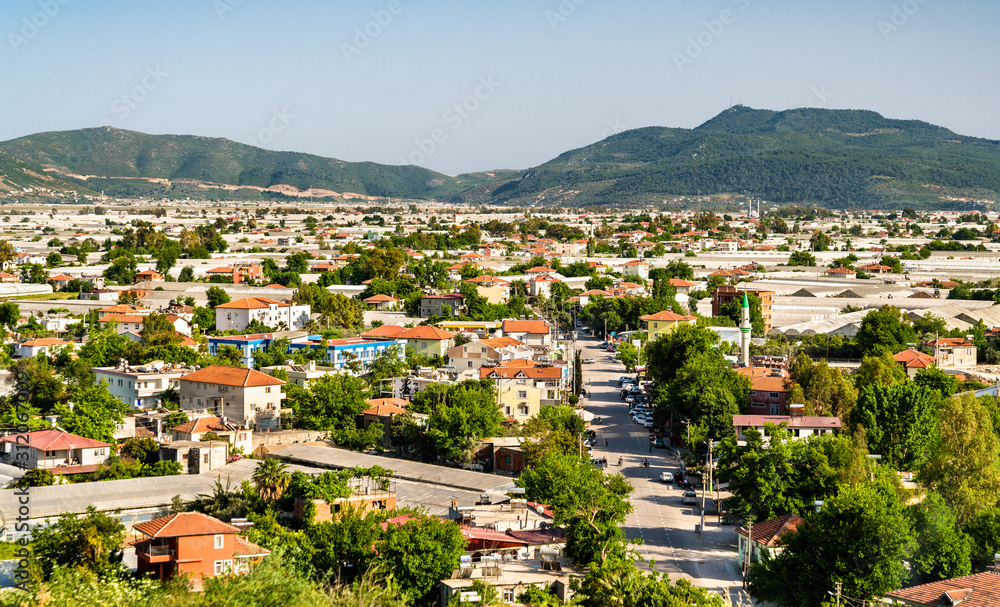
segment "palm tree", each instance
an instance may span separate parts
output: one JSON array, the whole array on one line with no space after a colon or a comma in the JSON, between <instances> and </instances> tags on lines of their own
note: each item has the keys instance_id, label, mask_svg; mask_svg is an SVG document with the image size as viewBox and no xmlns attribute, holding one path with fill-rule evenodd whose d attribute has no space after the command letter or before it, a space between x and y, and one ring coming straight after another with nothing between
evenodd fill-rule
<instances>
[{"instance_id":1,"label":"palm tree","mask_svg":"<svg viewBox=\"0 0 1000 607\"><path fill-rule=\"evenodd\" d=\"M279 459L270 458L262 461L253 472L251 479L263 501L267 503L272 503L280 498L289 485L290 477L286 470L287 465Z\"/></svg>"}]
</instances>

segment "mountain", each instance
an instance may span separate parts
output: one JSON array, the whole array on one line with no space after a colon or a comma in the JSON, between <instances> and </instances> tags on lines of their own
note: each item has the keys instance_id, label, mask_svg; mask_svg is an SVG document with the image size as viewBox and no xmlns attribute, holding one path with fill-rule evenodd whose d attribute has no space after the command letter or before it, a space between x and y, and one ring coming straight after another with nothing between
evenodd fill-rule
<instances>
[{"instance_id":1,"label":"mountain","mask_svg":"<svg viewBox=\"0 0 1000 607\"><path fill-rule=\"evenodd\" d=\"M58 178L76 188L103 191L112 196L153 196L257 199L264 187L277 195L353 198L382 197L512 205L613 205L669 201L680 197L745 194L779 203L804 203L835 207L887 208L893 206L979 206L1000 196L1000 142L958 135L945 128L919 121L888 119L872 111L805 108L774 112L735 105L694 129L647 127L622 132L585 147L568 151L539 166L525 170L501 170L449 176L419 167L345 161L302 153L269 151L225 139L192 136L152 135L106 127L38 134L0 143L0 151L48 172L22 167L19 174Z\"/></svg>"},{"instance_id":2,"label":"mountain","mask_svg":"<svg viewBox=\"0 0 1000 607\"><path fill-rule=\"evenodd\" d=\"M71 192L92 195L96 193L89 189L63 179L39 167L30 165L0 151L0 193L20 194L28 190L47 190L59 192Z\"/></svg>"},{"instance_id":3,"label":"mountain","mask_svg":"<svg viewBox=\"0 0 1000 607\"><path fill-rule=\"evenodd\" d=\"M257 197L255 188L273 188L287 192L314 189L317 196L349 193L364 196L425 199L448 198L457 192L480 185L486 180L473 177L453 177L415 166L394 166L365 162L350 162L303 153L270 151L225 139L180 135L151 135L109 127L41 133L0 143L0 150L28 163L54 170L92 188L105 190L109 195L231 195L220 190L206 189L206 185L248 186L244 195Z\"/></svg>"},{"instance_id":4,"label":"mountain","mask_svg":"<svg viewBox=\"0 0 1000 607\"><path fill-rule=\"evenodd\" d=\"M567 152L490 191L493 203L543 201L553 204L575 205L662 201L679 195L746 194L776 202L806 202L838 207L852 206L877 207L896 203L949 204L948 197L996 199L1000 188L1000 142L957 135L947 129L919 121L889 119L870 111L804 108L779 112L734 106L694 129L651 127L629 130L583 148Z\"/></svg>"}]
</instances>

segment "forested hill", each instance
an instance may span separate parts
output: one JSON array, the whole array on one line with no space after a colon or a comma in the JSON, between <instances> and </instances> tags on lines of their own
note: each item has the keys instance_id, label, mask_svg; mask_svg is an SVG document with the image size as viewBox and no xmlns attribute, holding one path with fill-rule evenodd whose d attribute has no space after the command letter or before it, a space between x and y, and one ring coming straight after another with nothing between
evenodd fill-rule
<instances>
[{"instance_id":1,"label":"forested hill","mask_svg":"<svg viewBox=\"0 0 1000 607\"><path fill-rule=\"evenodd\" d=\"M947 129L919 121L888 119L874 112L858 110L797 109L779 112L734 106L694 129L647 127L624 132L583 148L569 151L544 164L523 172L521 177L492 190L492 199L497 202L542 200L555 204L612 204L625 201L657 201L680 195L746 193L775 202L806 202L838 207L851 206L875 207L905 202L927 205L946 203L946 196L995 199L1000 189L1000 142L957 135Z\"/></svg>"},{"instance_id":2,"label":"forested hill","mask_svg":"<svg viewBox=\"0 0 1000 607\"><path fill-rule=\"evenodd\" d=\"M78 183L96 183L113 195L144 194L143 188L151 188L135 178L195 181L219 184L262 187L285 185L302 190L316 188L335 192L394 198L448 199L456 193L481 184L484 180L478 176L451 177L421 167L384 165L370 162L350 162L303 153L271 151L226 139L181 135L152 135L109 127L40 133L0 143L0 150L25 162L69 174L98 177Z\"/></svg>"}]
</instances>

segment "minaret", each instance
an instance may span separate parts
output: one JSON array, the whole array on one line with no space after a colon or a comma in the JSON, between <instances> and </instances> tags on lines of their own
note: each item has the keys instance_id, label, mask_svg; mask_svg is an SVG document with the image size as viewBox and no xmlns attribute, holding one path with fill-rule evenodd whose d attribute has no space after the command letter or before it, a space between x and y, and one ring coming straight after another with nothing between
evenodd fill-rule
<instances>
[{"instance_id":1,"label":"minaret","mask_svg":"<svg viewBox=\"0 0 1000 607\"><path fill-rule=\"evenodd\" d=\"M741 314L740 330L741 336L741 361L745 366L750 366L750 359L749 350L751 335L750 310L746 291L744 291L743 304Z\"/></svg>"}]
</instances>

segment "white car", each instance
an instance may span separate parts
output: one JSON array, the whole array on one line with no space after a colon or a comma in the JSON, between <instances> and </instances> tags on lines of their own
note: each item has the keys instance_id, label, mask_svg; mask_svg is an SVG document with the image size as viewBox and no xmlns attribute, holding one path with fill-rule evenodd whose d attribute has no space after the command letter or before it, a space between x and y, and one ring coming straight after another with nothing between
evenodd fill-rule
<instances>
[{"instance_id":1,"label":"white car","mask_svg":"<svg viewBox=\"0 0 1000 607\"><path fill-rule=\"evenodd\" d=\"M674 478L672 472L662 472L660 476L661 482L666 483L674 483Z\"/></svg>"},{"instance_id":2,"label":"white car","mask_svg":"<svg viewBox=\"0 0 1000 607\"><path fill-rule=\"evenodd\" d=\"M697 493L692 490L688 490L684 492L682 499L682 503L685 505L697 505Z\"/></svg>"},{"instance_id":3,"label":"white car","mask_svg":"<svg viewBox=\"0 0 1000 607\"><path fill-rule=\"evenodd\" d=\"M650 429L654 427L654 421L652 417L648 417L650 418L646 418L645 423L644 421L643 426Z\"/></svg>"}]
</instances>

